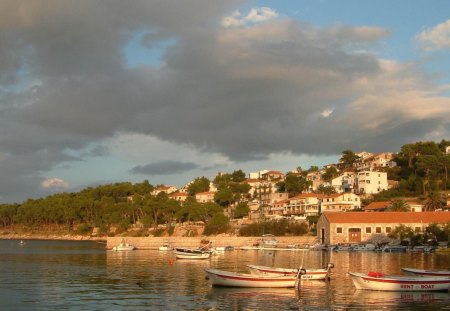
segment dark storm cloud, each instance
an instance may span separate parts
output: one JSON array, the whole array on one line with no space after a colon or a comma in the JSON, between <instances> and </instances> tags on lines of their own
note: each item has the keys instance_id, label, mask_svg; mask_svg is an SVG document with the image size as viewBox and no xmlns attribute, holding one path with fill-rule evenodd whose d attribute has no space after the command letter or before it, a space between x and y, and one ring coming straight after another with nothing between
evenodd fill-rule
<instances>
[{"instance_id":1,"label":"dark storm cloud","mask_svg":"<svg viewBox=\"0 0 450 311\"><path fill-rule=\"evenodd\" d=\"M7 200L19 197L12 189L27 189L32 195L45 172L66 161L79 160L68 154L67 150L82 150L120 133L138 133L152 135L163 141L192 146L207 153L214 152L233 160L266 159L270 153L286 152L316 154L336 154L349 147L358 150L364 145L368 151L395 151L403 144L439 129L444 138L448 133L449 98L438 94L432 82L407 66L379 59L369 50L390 34L387 30L375 27L356 27L340 25L327 28L320 28L282 18L262 23L233 28L220 27L220 20L239 6L240 1L101 1L81 0L77 1L3 0L0 4L0 172L12 181L1 180L0 197ZM136 37L140 35L143 48L161 47L159 43L169 40L174 43L163 53L161 66L127 67L125 45ZM132 169L136 173L159 174L191 170L197 167L193 162L157 163Z\"/></svg>"},{"instance_id":2,"label":"dark storm cloud","mask_svg":"<svg viewBox=\"0 0 450 311\"><path fill-rule=\"evenodd\" d=\"M153 163L141 166L137 166L131 169L132 174L155 175L169 175L181 173L192 170L198 168L198 165L190 162L163 161L159 162Z\"/></svg>"}]
</instances>

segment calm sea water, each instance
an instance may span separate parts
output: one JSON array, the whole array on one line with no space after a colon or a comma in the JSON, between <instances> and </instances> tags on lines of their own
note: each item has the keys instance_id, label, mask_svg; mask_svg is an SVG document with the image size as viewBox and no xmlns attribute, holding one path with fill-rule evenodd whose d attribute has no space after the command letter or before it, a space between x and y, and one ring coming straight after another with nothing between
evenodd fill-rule
<instances>
[{"instance_id":1,"label":"calm sea water","mask_svg":"<svg viewBox=\"0 0 450 311\"><path fill-rule=\"evenodd\" d=\"M342 252L338 253L314 251L304 252L276 251L243 251L237 250L218 255L209 260L175 260L173 253L145 250L126 252L105 251L105 245L97 242L49 241L28 241L22 246L15 240L0 240L0 310L231 310L450 310L450 293L400 293L356 291L351 281L345 274L349 271L382 271L386 273L399 273L401 267L434 268L450 268L450 259L449 255L394 253L379 254L371 252L351 253ZM273 265L283 267L298 267L303 260L304 266L313 268L325 266L329 261L335 264L330 282L313 281L305 282L300 291L292 289L247 289L213 288L205 278L204 268L212 267L234 271L246 272L245 264Z\"/></svg>"}]
</instances>

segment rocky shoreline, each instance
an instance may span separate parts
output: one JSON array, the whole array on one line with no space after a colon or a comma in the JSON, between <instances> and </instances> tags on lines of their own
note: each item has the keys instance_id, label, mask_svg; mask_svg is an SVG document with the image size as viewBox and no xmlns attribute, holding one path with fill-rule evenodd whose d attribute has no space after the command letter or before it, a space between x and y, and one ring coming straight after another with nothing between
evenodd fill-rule
<instances>
[{"instance_id":1,"label":"rocky shoreline","mask_svg":"<svg viewBox=\"0 0 450 311\"><path fill-rule=\"evenodd\" d=\"M61 240L80 241L84 240L101 241L106 241L108 237L96 237L77 235L73 235L67 234L63 235L51 234L45 234L23 233L9 233L0 235L0 240Z\"/></svg>"}]
</instances>

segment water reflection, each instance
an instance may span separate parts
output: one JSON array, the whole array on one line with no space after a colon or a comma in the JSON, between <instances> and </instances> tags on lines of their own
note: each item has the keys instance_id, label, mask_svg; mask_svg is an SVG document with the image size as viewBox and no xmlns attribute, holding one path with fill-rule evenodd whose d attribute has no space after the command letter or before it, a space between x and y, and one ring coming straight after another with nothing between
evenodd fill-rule
<instances>
[{"instance_id":1,"label":"water reflection","mask_svg":"<svg viewBox=\"0 0 450 311\"><path fill-rule=\"evenodd\" d=\"M313 251L306 252L260 251L236 251L225 252L208 260L176 260L173 252L163 252L147 250L140 250L129 252L110 252L95 243L56 241L27 241L25 246L19 246L17 241L0 241L0 297L3 310L67 310L68 306L74 310L283 310L408 310L415 308L421 310L435 310L450 309L450 295L446 293L403 293L356 291L351 280L346 275L348 271L380 271L399 275L401 267L445 269L449 266L450 256L437 254L378 253L340 253ZM302 281L300 290L290 289L245 289L212 288L210 282L206 280L204 269L208 267L238 272L248 273L247 264L294 268L302 265L308 268L318 268L326 266L330 262L334 263L330 281Z\"/></svg>"},{"instance_id":2,"label":"water reflection","mask_svg":"<svg viewBox=\"0 0 450 311\"><path fill-rule=\"evenodd\" d=\"M352 304L354 307L358 306L361 308L365 307L371 309L386 308L405 309L410 310L414 309L419 310L433 310L433 305L436 306L436 310L440 310L442 307L441 303L446 304L449 302L450 297L448 292L388 292L378 291L356 290L352 298Z\"/></svg>"}]
</instances>

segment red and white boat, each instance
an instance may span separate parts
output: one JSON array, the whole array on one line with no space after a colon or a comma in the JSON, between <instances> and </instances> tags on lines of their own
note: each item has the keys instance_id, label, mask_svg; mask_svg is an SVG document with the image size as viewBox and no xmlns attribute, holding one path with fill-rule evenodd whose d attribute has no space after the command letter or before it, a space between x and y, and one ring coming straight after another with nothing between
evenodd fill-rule
<instances>
[{"instance_id":1,"label":"red and white boat","mask_svg":"<svg viewBox=\"0 0 450 311\"><path fill-rule=\"evenodd\" d=\"M450 277L450 270L429 270L423 269L405 268L401 268L401 270L407 273L424 276L445 276Z\"/></svg>"},{"instance_id":2,"label":"red and white boat","mask_svg":"<svg viewBox=\"0 0 450 311\"><path fill-rule=\"evenodd\" d=\"M297 275L281 276L256 275L233 272L207 268L205 271L207 275L213 286L240 287L267 288L295 287L297 283L298 279Z\"/></svg>"},{"instance_id":3,"label":"red and white boat","mask_svg":"<svg viewBox=\"0 0 450 311\"><path fill-rule=\"evenodd\" d=\"M356 288L362 290L394 291L448 291L450 287L450 278L443 276L415 276L393 275L387 275L377 272L362 273L348 272L348 274L351 278Z\"/></svg>"},{"instance_id":4,"label":"red and white boat","mask_svg":"<svg viewBox=\"0 0 450 311\"><path fill-rule=\"evenodd\" d=\"M247 265L250 270L251 274L258 275L286 276L297 276L299 272L299 269L281 268L265 266ZM327 268L319 269L304 269L306 273L301 275L301 279L306 280L304 279L315 280L324 280L329 277L330 269L334 267L335 264L329 263Z\"/></svg>"}]
</instances>

